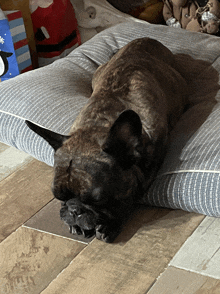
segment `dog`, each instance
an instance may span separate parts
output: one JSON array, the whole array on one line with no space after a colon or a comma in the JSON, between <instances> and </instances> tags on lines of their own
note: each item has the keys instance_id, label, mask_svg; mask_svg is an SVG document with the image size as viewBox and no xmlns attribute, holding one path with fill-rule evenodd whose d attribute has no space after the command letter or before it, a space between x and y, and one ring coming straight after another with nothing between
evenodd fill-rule
<instances>
[{"instance_id":1,"label":"dog","mask_svg":"<svg viewBox=\"0 0 220 294\"><path fill-rule=\"evenodd\" d=\"M55 174L52 186L53 195L62 202L60 217L69 225L71 234L82 234L86 237L96 236L100 240L107 242L112 242L120 232L124 223L137 204L141 203L164 158L170 130L176 123L182 114L187 103L187 83L176 67L175 56L171 51L159 42L150 38L140 38L129 43L122 48L105 64L100 66L94 74L92 82L93 91L88 103L81 111L70 130L70 134L66 136L52 132L27 121L27 125L35 132L44 138L55 149L54 162L54 168Z\"/></svg>"}]
</instances>

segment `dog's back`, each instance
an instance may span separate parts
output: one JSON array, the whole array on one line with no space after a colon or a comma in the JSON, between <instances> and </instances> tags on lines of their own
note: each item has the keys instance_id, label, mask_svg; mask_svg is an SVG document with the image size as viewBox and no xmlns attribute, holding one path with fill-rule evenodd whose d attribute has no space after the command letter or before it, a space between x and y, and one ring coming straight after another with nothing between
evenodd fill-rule
<instances>
[{"instance_id":1,"label":"dog's back","mask_svg":"<svg viewBox=\"0 0 220 294\"><path fill-rule=\"evenodd\" d=\"M83 154L85 149L96 149L98 153L103 147L112 126L122 112L129 109L137 113L141 120L142 126L142 137L144 154L143 167L147 174L146 187L149 185L162 161L168 140L168 134L170 130L176 123L183 111L186 104L187 91L187 85L185 80L175 68L175 55L158 41L147 38L141 38L131 42L118 51L109 62L99 67L93 77L93 92L87 104L75 121L71 130L71 134L76 136L79 130L84 132L84 136L85 143L77 147Z\"/></svg>"},{"instance_id":2,"label":"dog's back","mask_svg":"<svg viewBox=\"0 0 220 294\"><path fill-rule=\"evenodd\" d=\"M149 38L141 38L133 41L126 45L115 54L110 61L98 68L94 75L92 84L93 88L93 93L90 99L90 103L86 107L87 111L79 118L83 124L92 113L99 113L100 118L105 116L111 125L121 112L126 109L131 109L138 113L142 121L144 130L155 140L164 132L167 134L168 130L176 123L183 111L186 101L187 94L186 92L187 86L185 80L175 68L175 57L170 50L157 41ZM75 126L80 122L77 120Z\"/></svg>"}]
</instances>

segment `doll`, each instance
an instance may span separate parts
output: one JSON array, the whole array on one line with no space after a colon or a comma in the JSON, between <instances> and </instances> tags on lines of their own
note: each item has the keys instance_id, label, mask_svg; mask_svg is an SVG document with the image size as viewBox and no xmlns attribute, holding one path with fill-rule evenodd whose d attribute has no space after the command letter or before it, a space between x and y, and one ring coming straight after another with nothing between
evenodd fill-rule
<instances>
[{"instance_id":1,"label":"doll","mask_svg":"<svg viewBox=\"0 0 220 294\"><path fill-rule=\"evenodd\" d=\"M194 0L165 0L163 10L163 16L165 21L167 25L192 31L211 34L215 34L219 31L220 18L219 20L220 14L220 3L216 0L209 0L207 4L203 7L199 7L198 3Z\"/></svg>"}]
</instances>

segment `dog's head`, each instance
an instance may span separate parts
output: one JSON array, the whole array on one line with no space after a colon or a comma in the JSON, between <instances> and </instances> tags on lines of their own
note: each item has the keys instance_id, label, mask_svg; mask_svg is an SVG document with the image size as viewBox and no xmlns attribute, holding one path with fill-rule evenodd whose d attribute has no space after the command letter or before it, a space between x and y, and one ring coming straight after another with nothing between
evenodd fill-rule
<instances>
[{"instance_id":1,"label":"dog's head","mask_svg":"<svg viewBox=\"0 0 220 294\"><path fill-rule=\"evenodd\" d=\"M63 136L37 126L30 122L26 122L30 128L45 139L55 149L55 161L54 166L55 174L52 189L54 196L58 199L62 201L62 207L60 213L61 217L70 227L71 234L82 234L86 237L96 234L98 238L108 242L112 241L119 231L122 221L133 205L133 197L138 191L142 177L140 170L135 163L141 159L142 153L142 125L139 117L134 111L128 110L121 113L109 130L107 134L100 133L91 129L77 129L69 136ZM105 138L103 143L100 137Z\"/></svg>"}]
</instances>

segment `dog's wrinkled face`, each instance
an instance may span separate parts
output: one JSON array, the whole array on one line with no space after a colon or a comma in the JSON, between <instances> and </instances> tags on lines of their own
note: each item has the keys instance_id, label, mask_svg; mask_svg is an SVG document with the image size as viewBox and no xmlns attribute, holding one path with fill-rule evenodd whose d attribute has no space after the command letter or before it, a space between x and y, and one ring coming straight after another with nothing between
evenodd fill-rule
<instances>
[{"instance_id":1,"label":"dog's wrinkled face","mask_svg":"<svg viewBox=\"0 0 220 294\"><path fill-rule=\"evenodd\" d=\"M110 221L115 219L115 212L111 210L117 201L113 199L117 184L114 169L114 164L106 154L96 154L95 158L91 156L76 155L77 151L63 156L68 148L68 146L64 146L57 151L55 157L55 176L52 189L55 197L63 202L60 214L62 219L69 225L71 234L82 234L86 237L89 237L95 234L95 231L99 225L103 224L107 225ZM69 157L70 154L71 160Z\"/></svg>"},{"instance_id":2,"label":"dog's wrinkled face","mask_svg":"<svg viewBox=\"0 0 220 294\"><path fill-rule=\"evenodd\" d=\"M133 166L124 168L110 155L103 151L98 154L91 156L83 156L81 153L78 157L76 152L71 153L71 160L66 152L68 149L68 142L56 152L55 159L55 175L52 189L55 197L63 202L60 214L61 218L69 225L71 233L90 237L94 234L98 238L108 242L112 241L120 229L122 220L126 212L129 212L132 197L137 187L137 180L134 175L135 171Z\"/></svg>"},{"instance_id":3,"label":"dog's wrinkled face","mask_svg":"<svg viewBox=\"0 0 220 294\"><path fill-rule=\"evenodd\" d=\"M55 161L54 166L55 174L52 189L54 196L58 199L62 201L60 216L69 226L71 233L90 237L94 234L97 238L107 242L112 242L119 232L123 221L125 217L129 213L133 203L133 196L137 193L140 177L140 171L134 163L140 156L142 127L139 116L132 111L127 111L122 113L113 125L104 144L100 147L90 138L89 142L82 144L79 139L85 137L81 130L76 132L70 136L61 136L50 131L43 129L28 122L29 127L46 139L55 148Z\"/></svg>"}]
</instances>

